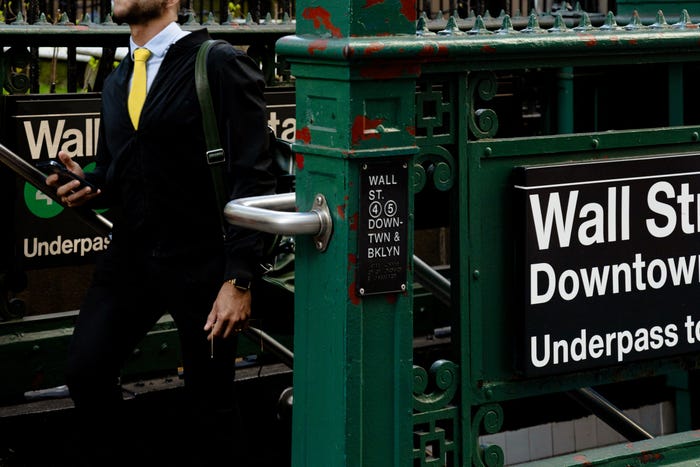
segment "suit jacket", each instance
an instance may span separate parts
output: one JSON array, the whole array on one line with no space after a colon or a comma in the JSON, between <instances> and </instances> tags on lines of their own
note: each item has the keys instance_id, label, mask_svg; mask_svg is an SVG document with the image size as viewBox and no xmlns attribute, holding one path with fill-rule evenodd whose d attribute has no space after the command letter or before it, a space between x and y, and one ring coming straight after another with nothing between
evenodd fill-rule
<instances>
[{"instance_id":1,"label":"suit jacket","mask_svg":"<svg viewBox=\"0 0 700 467\"><path fill-rule=\"evenodd\" d=\"M199 30L184 37L170 47L147 95L137 131L131 125L127 108L128 86L134 62L127 56L106 80L102 96L102 114L95 171L87 177L103 189L103 195L95 199L116 207L119 214L114 223L113 242L124 242L154 256L172 257L180 255L197 256L207 253L221 254L225 249L226 263L225 279L233 277L251 277L261 254L263 239L262 234L228 225L224 241L210 170L205 158L206 147L202 127L202 118L195 88L194 63L200 44L210 38L206 30ZM228 46L217 45L209 52L208 73L221 141L227 157L227 183L230 188L229 199L274 193L274 179L269 170L267 115L263 94L264 81L257 64L242 52Z\"/></svg>"}]
</instances>

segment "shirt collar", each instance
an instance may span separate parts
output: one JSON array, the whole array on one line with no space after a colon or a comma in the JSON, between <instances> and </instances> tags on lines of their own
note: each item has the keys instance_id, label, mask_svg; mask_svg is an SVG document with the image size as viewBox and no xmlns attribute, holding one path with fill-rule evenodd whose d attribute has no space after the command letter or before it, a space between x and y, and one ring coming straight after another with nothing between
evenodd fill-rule
<instances>
[{"instance_id":1,"label":"shirt collar","mask_svg":"<svg viewBox=\"0 0 700 467\"><path fill-rule=\"evenodd\" d=\"M147 48L151 53L151 56L159 57L163 58L171 45L182 37L188 33L180 28L179 24L175 22L172 22L162 30L147 43L143 47ZM132 38L130 36L130 54L133 61L133 51L141 46L136 45Z\"/></svg>"}]
</instances>

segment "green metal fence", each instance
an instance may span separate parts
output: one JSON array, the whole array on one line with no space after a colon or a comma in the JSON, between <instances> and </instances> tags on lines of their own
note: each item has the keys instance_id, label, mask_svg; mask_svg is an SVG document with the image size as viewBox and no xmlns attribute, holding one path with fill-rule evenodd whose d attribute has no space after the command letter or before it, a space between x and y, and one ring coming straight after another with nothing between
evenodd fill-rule
<instances>
[{"instance_id":1,"label":"green metal fence","mask_svg":"<svg viewBox=\"0 0 700 467\"><path fill-rule=\"evenodd\" d=\"M436 34L403 3L348 1L339 6L300 1L296 36L280 39L276 49L291 62L297 90L298 209L306 209L319 192L337 209L328 250L322 254L305 242L298 243L295 350L294 465L503 465L502 448L479 445L479 434L500 432L509 414L503 408L514 399L525 405L530 397L652 376L684 377L698 366L698 348L690 330L698 282L671 284L669 264L692 263L695 221L664 203L665 197L692 196L700 119L694 105L700 53L698 28L684 11L669 23L660 11L652 25L644 25L636 14L622 22L610 13L595 27L585 13L573 28L559 15L544 29L535 13L517 30L509 16L502 16L499 30L488 29L478 17L467 31L452 20ZM412 286L400 291L390 286L371 295L357 285L372 280L375 250L366 246L379 243L386 254L412 248L414 227L441 219L451 232L452 348L429 368L411 367ZM364 172L371 169L399 181L408 161L410 183L380 200L395 202L407 210L408 231L384 229L392 237L378 237L372 226L374 188ZM398 270L376 265L384 274L411 283L411 263L398 259ZM687 235L678 237L654 229L671 226L671 210L688 223ZM638 459L643 446L615 449L617 466ZM690 442L680 450L685 460L698 458L698 443ZM664 181L648 186L638 180L661 180L666 177L686 184L671 191ZM688 406L678 405L680 429L689 429ZM570 456L557 465L579 465L583 457ZM640 213L646 200L652 213ZM637 193L648 190L648 201Z\"/></svg>"}]
</instances>

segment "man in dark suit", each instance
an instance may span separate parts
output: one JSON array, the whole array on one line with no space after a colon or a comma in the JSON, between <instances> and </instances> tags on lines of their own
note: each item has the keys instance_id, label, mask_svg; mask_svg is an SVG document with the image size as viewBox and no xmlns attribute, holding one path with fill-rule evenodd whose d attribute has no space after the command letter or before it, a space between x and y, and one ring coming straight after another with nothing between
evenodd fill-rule
<instances>
[{"instance_id":1,"label":"man in dark suit","mask_svg":"<svg viewBox=\"0 0 700 467\"><path fill-rule=\"evenodd\" d=\"M263 247L261 234L227 225L223 234L210 169L206 163L202 119L195 89L194 60L201 43L210 37L205 30L187 33L176 23L180 0L114 0L114 20L130 24L131 53L106 80L102 97L102 111L96 170L86 174L65 152L58 155L69 170L89 180L98 189L82 188L74 181L61 186L54 175L46 178L68 206L116 207L117 215L109 248L96 266L93 280L80 311L69 352L67 379L82 435L82 449L90 466L130 462L119 458L128 444L116 427L121 411L120 371L129 355L164 312L173 315L181 341L187 409L176 408L183 413L182 434L183 465L208 465L232 448L224 444L231 432L236 333L246 327L250 316L250 284ZM264 82L257 65L242 52L228 45L216 45L209 54L208 71L222 146L225 151L229 199L273 193L275 181L269 172L267 117L263 96ZM145 78L134 62L145 55ZM140 86L143 103L134 104Z\"/></svg>"}]
</instances>

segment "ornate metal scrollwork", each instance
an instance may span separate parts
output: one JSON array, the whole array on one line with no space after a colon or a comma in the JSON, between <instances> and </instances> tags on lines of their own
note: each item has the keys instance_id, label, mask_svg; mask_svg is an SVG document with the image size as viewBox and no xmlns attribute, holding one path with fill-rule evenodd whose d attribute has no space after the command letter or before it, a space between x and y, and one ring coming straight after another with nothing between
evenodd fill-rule
<instances>
[{"instance_id":1,"label":"ornate metal scrollwork","mask_svg":"<svg viewBox=\"0 0 700 467\"><path fill-rule=\"evenodd\" d=\"M3 77L2 80L3 86L10 94L23 94L28 92L30 88L30 79L27 72L31 59L29 52L24 47L12 47L4 53L0 52L0 71Z\"/></svg>"},{"instance_id":2,"label":"ornate metal scrollwork","mask_svg":"<svg viewBox=\"0 0 700 467\"><path fill-rule=\"evenodd\" d=\"M447 191L453 186L454 180L454 159L448 150L440 146L422 147L415 161L413 175L413 180L414 192L420 192L425 186L429 178L432 179L434 186L441 191Z\"/></svg>"},{"instance_id":3,"label":"ornate metal scrollwork","mask_svg":"<svg viewBox=\"0 0 700 467\"><path fill-rule=\"evenodd\" d=\"M435 384L435 390L429 394L424 394L428 387L429 378L426 370L418 366L414 366L413 374L414 380L413 389L414 409L421 412L436 410L444 407L451 402L455 394L459 383L458 372L458 368L456 364L447 360L438 360L430 367L430 375L433 376Z\"/></svg>"},{"instance_id":4,"label":"ornate metal scrollwork","mask_svg":"<svg viewBox=\"0 0 700 467\"><path fill-rule=\"evenodd\" d=\"M478 441L480 432L480 427L483 426L483 431L489 434L493 434L499 432L502 426L504 417L502 407L496 403L479 407L472 419L472 435L474 438L476 446L475 453L477 454L474 459L476 464L481 467L502 467L504 464L505 456L501 447L497 445L479 445Z\"/></svg>"},{"instance_id":5,"label":"ornate metal scrollwork","mask_svg":"<svg viewBox=\"0 0 700 467\"><path fill-rule=\"evenodd\" d=\"M469 128L476 139L489 138L495 136L499 126L497 113L491 109L476 109L475 101L477 97L484 101L489 101L496 95L497 89L496 75L492 72L479 72L470 74L468 80L468 89L471 105L471 110L468 117Z\"/></svg>"},{"instance_id":6,"label":"ornate metal scrollwork","mask_svg":"<svg viewBox=\"0 0 700 467\"><path fill-rule=\"evenodd\" d=\"M422 367L414 366L413 403L414 407L413 422L414 448L413 449L414 465L457 465L460 453L460 438L459 413L458 408L453 402L459 383L458 366L452 362L445 360L439 360L432 364L429 374ZM427 389L432 386L431 392L426 394Z\"/></svg>"}]
</instances>

